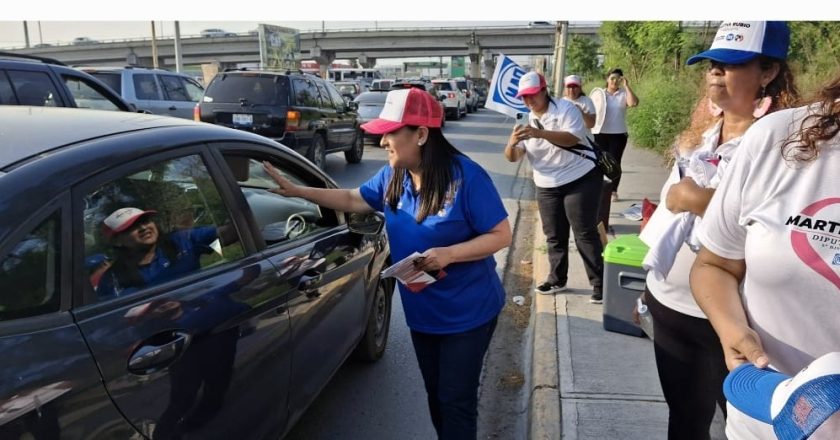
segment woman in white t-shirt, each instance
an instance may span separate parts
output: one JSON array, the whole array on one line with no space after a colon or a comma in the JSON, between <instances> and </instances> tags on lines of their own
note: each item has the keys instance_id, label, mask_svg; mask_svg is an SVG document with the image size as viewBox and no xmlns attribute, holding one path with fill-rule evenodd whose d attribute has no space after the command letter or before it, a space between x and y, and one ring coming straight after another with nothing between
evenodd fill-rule
<instances>
[{"instance_id":1,"label":"woman in white t-shirt","mask_svg":"<svg viewBox=\"0 0 840 440\"><path fill-rule=\"evenodd\" d=\"M621 68L614 68L608 71L606 89L599 89L598 95L603 96L603 102L596 103L597 111L603 114L598 116L598 121L592 129L597 144L606 151L609 151L620 163L628 140L628 130L626 120L626 112L628 107L634 107L639 104L639 100L633 92ZM618 201L617 191L620 182L619 178L612 181L610 187L612 201Z\"/></svg>"},{"instance_id":2,"label":"woman in white t-shirt","mask_svg":"<svg viewBox=\"0 0 840 440\"><path fill-rule=\"evenodd\" d=\"M746 361L762 368L768 366L791 376L823 354L840 351L840 195L840 79L839 75L822 92L819 104L778 112L759 121L749 129L708 207L699 235L702 246L691 271L691 286L697 301L718 333L727 365L731 369ZM775 438L772 427L747 416L730 405L726 433L731 440ZM812 434L811 439L840 439L840 412L836 414Z\"/></svg>"},{"instance_id":3,"label":"woman in white t-shirt","mask_svg":"<svg viewBox=\"0 0 840 440\"><path fill-rule=\"evenodd\" d=\"M669 407L669 440L707 439L717 404L726 415L722 383L728 371L714 330L694 300L689 285L689 273L696 255L691 246L690 233L697 217L702 217L728 162L741 141L741 137L757 118L770 111L791 106L798 96L785 60L790 36L785 22L749 22L751 30L762 35L769 42L778 42L764 51L752 51L742 47L722 49L716 43L708 50L688 59L688 64L706 61L707 66L705 95L695 108L690 126L678 139L673 152L677 160L661 191L660 204L640 237L651 247L644 266L649 267L644 298L654 319L654 348L658 373L664 396ZM703 161L701 171L708 171L708 178L702 179L683 165L690 161ZM718 35L731 33L727 22L718 31Z\"/></svg>"},{"instance_id":4,"label":"woman in white t-shirt","mask_svg":"<svg viewBox=\"0 0 840 440\"><path fill-rule=\"evenodd\" d=\"M596 110L593 101L582 91L582 80L580 76L576 75L569 75L564 78L564 91L563 98L575 104L581 112L585 124L587 128L588 137L592 137L590 130L595 125L596 119Z\"/></svg>"}]
</instances>

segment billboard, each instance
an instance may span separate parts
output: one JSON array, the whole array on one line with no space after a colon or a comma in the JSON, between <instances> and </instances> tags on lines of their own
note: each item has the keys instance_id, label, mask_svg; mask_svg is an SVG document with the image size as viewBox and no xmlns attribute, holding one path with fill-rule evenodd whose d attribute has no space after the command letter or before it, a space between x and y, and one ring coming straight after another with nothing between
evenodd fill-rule
<instances>
[{"instance_id":1,"label":"billboard","mask_svg":"<svg viewBox=\"0 0 840 440\"><path fill-rule=\"evenodd\" d=\"M466 72L465 67L465 56L451 56L451 66L450 77L465 77Z\"/></svg>"},{"instance_id":2,"label":"billboard","mask_svg":"<svg viewBox=\"0 0 840 440\"><path fill-rule=\"evenodd\" d=\"M300 38L298 29L264 24L259 24L260 62L261 68L266 69L293 69L297 68L297 60L300 49Z\"/></svg>"}]
</instances>

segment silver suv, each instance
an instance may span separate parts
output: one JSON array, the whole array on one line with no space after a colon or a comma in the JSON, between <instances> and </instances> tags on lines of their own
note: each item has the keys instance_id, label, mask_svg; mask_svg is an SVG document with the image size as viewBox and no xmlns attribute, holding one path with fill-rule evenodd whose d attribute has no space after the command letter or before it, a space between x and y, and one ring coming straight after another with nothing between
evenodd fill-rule
<instances>
[{"instance_id":1,"label":"silver suv","mask_svg":"<svg viewBox=\"0 0 840 440\"><path fill-rule=\"evenodd\" d=\"M191 77L185 74L159 69L152 69L136 67L81 67L79 69L97 78L122 96L124 100L136 106L138 110L144 110L154 114L171 116L188 119L193 119L195 106L203 95L204 88Z\"/></svg>"}]
</instances>

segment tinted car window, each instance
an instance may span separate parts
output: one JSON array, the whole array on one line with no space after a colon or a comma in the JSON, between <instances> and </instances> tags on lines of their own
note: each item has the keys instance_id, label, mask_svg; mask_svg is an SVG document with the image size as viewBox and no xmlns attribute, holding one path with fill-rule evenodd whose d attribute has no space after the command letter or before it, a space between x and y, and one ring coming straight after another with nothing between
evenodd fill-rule
<instances>
[{"instance_id":1,"label":"tinted car window","mask_svg":"<svg viewBox=\"0 0 840 440\"><path fill-rule=\"evenodd\" d=\"M434 83L438 88L440 90L445 91L449 91L454 90L449 82L445 82L443 83Z\"/></svg>"},{"instance_id":2,"label":"tinted car window","mask_svg":"<svg viewBox=\"0 0 840 440\"><path fill-rule=\"evenodd\" d=\"M95 77L104 83L108 86L114 91L118 94L121 94L122 86L122 77L121 73L117 72L111 72L93 71L88 73Z\"/></svg>"},{"instance_id":3,"label":"tinted car window","mask_svg":"<svg viewBox=\"0 0 840 440\"><path fill-rule=\"evenodd\" d=\"M59 263L60 259L60 226L59 213L55 213L35 228L9 250L4 252L5 257L0 264L0 313L0 321L28 317L58 311L60 304L59 283L60 277Z\"/></svg>"},{"instance_id":4,"label":"tinted car window","mask_svg":"<svg viewBox=\"0 0 840 440\"><path fill-rule=\"evenodd\" d=\"M326 87L325 83L319 81L315 83L317 87L321 98L321 107L326 108L335 108L335 106Z\"/></svg>"},{"instance_id":5,"label":"tinted car window","mask_svg":"<svg viewBox=\"0 0 840 440\"><path fill-rule=\"evenodd\" d=\"M58 106L59 96L57 89L46 73L39 72L8 70L8 74L20 105L45 106L53 107Z\"/></svg>"},{"instance_id":6,"label":"tinted car window","mask_svg":"<svg viewBox=\"0 0 840 440\"><path fill-rule=\"evenodd\" d=\"M251 104L264 105L270 105L287 104L288 86L284 77L273 76L220 75L215 78L205 92L203 100L207 102L228 103L238 103L242 98Z\"/></svg>"},{"instance_id":7,"label":"tinted car window","mask_svg":"<svg viewBox=\"0 0 840 440\"><path fill-rule=\"evenodd\" d=\"M325 216L318 205L303 199L286 197L267 190L276 187L276 182L264 171L262 163L259 159L236 154L226 154L225 159L252 212L264 239L268 245L301 238L336 224L334 216ZM285 177L297 185L308 185L301 178L281 164L274 163L275 168Z\"/></svg>"},{"instance_id":8,"label":"tinted car window","mask_svg":"<svg viewBox=\"0 0 840 440\"><path fill-rule=\"evenodd\" d=\"M334 104L336 108L340 110L344 110L346 106L345 98L340 94L336 88L331 85L327 83L326 86Z\"/></svg>"},{"instance_id":9,"label":"tinted car window","mask_svg":"<svg viewBox=\"0 0 840 440\"><path fill-rule=\"evenodd\" d=\"M138 100L162 100L161 92L155 79L155 76L151 74L138 74L133 76L133 81L135 89L135 94Z\"/></svg>"},{"instance_id":10,"label":"tinted car window","mask_svg":"<svg viewBox=\"0 0 840 440\"><path fill-rule=\"evenodd\" d=\"M62 79L74 100L77 107L104 110L121 110L118 106L97 90L91 84L80 78L72 76L62 76Z\"/></svg>"},{"instance_id":11,"label":"tinted car window","mask_svg":"<svg viewBox=\"0 0 840 440\"><path fill-rule=\"evenodd\" d=\"M229 214L200 156L188 156L159 163L109 182L89 193L84 199L85 259L88 264L88 287L94 290L99 300L130 294L142 288L177 278L213 266L241 258L244 252L232 228ZM132 207L148 213L125 229L109 232L102 222L118 209ZM132 249L144 240L158 243L153 259L140 266Z\"/></svg>"},{"instance_id":12,"label":"tinted car window","mask_svg":"<svg viewBox=\"0 0 840 440\"><path fill-rule=\"evenodd\" d=\"M6 104L13 105L17 104L17 100L16 100L12 86L7 77L4 71L0 71L0 104Z\"/></svg>"},{"instance_id":13,"label":"tinted car window","mask_svg":"<svg viewBox=\"0 0 840 440\"><path fill-rule=\"evenodd\" d=\"M292 80L295 93L295 101L296 105L312 107L319 107L320 105L319 94L315 83L311 80L303 78L293 78Z\"/></svg>"}]
</instances>

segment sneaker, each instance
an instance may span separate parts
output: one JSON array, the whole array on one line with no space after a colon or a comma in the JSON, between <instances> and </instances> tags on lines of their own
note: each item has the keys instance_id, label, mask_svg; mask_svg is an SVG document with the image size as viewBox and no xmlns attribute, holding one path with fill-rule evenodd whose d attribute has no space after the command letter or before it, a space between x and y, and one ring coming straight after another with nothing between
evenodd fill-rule
<instances>
[{"instance_id":1,"label":"sneaker","mask_svg":"<svg viewBox=\"0 0 840 440\"><path fill-rule=\"evenodd\" d=\"M545 282L535 288L535 291L540 294L554 294L563 291L567 290L566 285L558 285L552 284L548 282Z\"/></svg>"},{"instance_id":2,"label":"sneaker","mask_svg":"<svg viewBox=\"0 0 840 440\"><path fill-rule=\"evenodd\" d=\"M603 302L603 294L600 292L596 292L591 295L590 300L589 302L593 304L602 304Z\"/></svg>"}]
</instances>

